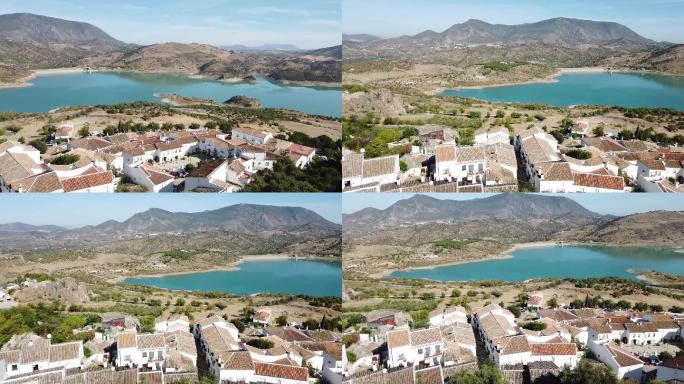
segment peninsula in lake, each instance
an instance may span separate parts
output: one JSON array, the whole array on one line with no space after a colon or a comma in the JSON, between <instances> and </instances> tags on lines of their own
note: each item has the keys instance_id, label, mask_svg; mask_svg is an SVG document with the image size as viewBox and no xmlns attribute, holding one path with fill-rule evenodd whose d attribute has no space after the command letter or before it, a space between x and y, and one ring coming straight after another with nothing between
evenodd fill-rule
<instances>
[{"instance_id":1,"label":"peninsula in lake","mask_svg":"<svg viewBox=\"0 0 684 384\"><path fill-rule=\"evenodd\" d=\"M447 5L428 2L412 8L415 16L388 29L441 27L393 37L377 36L359 28L375 28L367 15L377 10L379 4L352 3L344 28L353 33L343 35L343 97L345 161L342 186L345 191L474 192L530 191L543 192L682 192L683 176L681 147L684 143L684 48L681 41L667 42L641 22L620 22L636 5L615 6L612 20L602 20L594 13L578 9L574 12L587 17L557 17L529 21L529 15L506 15L506 5L494 6L485 14L468 13L469 6L457 2ZM655 5L648 12L662 16L670 5ZM534 4L527 4L541 13L559 12L561 5L542 11ZM396 20L409 13L389 12L388 16ZM453 23L445 15L455 15Z\"/></svg>"},{"instance_id":2,"label":"peninsula in lake","mask_svg":"<svg viewBox=\"0 0 684 384\"><path fill-rule=\"evenodd\" d=\"M341 147L341 45L318 48L318 44L337 42L337 34L331 39L330 10L321 4L303 15L282 14L277 24L271 20L272 9L254 9L248 5L225 7L215 4L196 12L182 14L183 4L168 4L169 13L144 17L129 7L79 7L79 0L73 0L74 17L99 20L114 33L110 34L93 24L28 13L0 14L0 128L0 192L144 192L227 192L244 191L293 192L340 191ZM253 49L237 43L272 38L282 42L255 44ZM312 33L306 23L309 18L324 22ZM137 24L140 34L118 26ZM295 41L310 48L297 48ZM178 39L184 42L169 42L165 39ZM303 40L301 27L308 31ZM112 37L121 33L127 39Z\"/></svg>"},{"instance_id":3,"label":"peninsula in lake","mask_svg":"<svg viewBox=\"0 0 684 384\"><path fill-rule=\"evenodd\" d=\"M400 375L423 377L435 374L435 383L474 382L485 376L503 382L524 382L542 368L544 380L563 383L570 377L601 375L607 383L617 383L624 379L639 380L647 371L664 379L682 351L680 322L684 311L684 238L684 201L676 195L664 200L653 194L626 195L618 199L606 194L557 195L506 193L493 195L436 193L430 194L343 195L343 240L344 312L350 338L359 333L348 348L357 362L348 366L350 376L389 382ZM593 380L579 379L576 383L589 383ZM636 334L650 333L641 340Z\"/></svg>"},{"instance_id":4,"label":"peninsula in lake","mask_svg":"<svg viewBox=\"0 0 684 384\"><path fill-rule=\"evenodd\" d=\"M168 382L209 383L238 372L251 381L306 383L324 377L342 379L344 347L341 341L341 268L339 200L311 193L304 199L285 194L270 197L261 195L193 198L190 194L179 200L172 196L128 195L116 201L120 206L112 208L112 196L99 194L81 196L48 194L5 198L4 220L0 224L0 357L0 382L48 380L63 384L74 380L143 383L153 377ZM43 347L57 359L49 366L38 357L12 360L17 353L27 353ZM212 365L212 355L238 356L245 365L238 369L231 365ZM34 203L42 206L42 217L24 213ZM330 354L328 365L314 363L322 354ZM251 200L262 204L244 203Z\"/></svg>"}]
</instances>

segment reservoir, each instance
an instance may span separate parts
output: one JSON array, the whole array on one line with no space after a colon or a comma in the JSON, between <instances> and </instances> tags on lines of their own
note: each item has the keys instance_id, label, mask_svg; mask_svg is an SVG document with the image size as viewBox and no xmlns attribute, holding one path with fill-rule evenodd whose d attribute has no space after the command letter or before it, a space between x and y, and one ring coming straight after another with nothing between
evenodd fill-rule
<instances>
[{"instance_id":1,"label":"reservoir","mask_svg":"<svg viewBox=\"0 0 684 384\"><path fill-rule=\"evenodd\" d=\"M541 103L563 107L574 105L595 105L633 107L646 107L650 108L667 107L684 111L684 76L674 76L639 73L618 73L598 72L596 73L570 73L561 75L556 78L557 82L549 83L536 83L468 89L458 89L443 91L442 96L459 96L479 99L492 102Z\"/></svg>"},{"instance_id":2,"label":"reservoir","mask_svg":"<svg viewBox=\"0 0 684 384\"><path fill-rule=\"evenodd\" d=\"M27 112L45 112L60 107L119 103L137 101L147 101L160 102L160 98L153 95L175 93L181 95L209 99L222 103L233 96L242 95L259 99L263 107L290 109L311 114L337 117L341 116L341 90L337 88L326 88L283 85L264 78L258 78L255 82L230 83L190 78L186 76L163 74L148 74L120 72L97 72L90 73L60 74L41 76L29 81L34 85L29 87L0 89L0 111Z\"/></svg>"},{"instance_id":3,"label":"reservoir","mask_svg":"<svg viewBox=\"0 0 684 384\"><path fill-rule=\"evenodd\" d=\"M203 272L153 277L127 278L122 284L150 286L172 290L204 291L219 291L241 295L248 295L258 293L267 293L318 296L341 296L342 284L341 263L335 261L313 260L250 260L239 264L236 270Z\"/></svg>"},{"instance_id":4,"label":"reservoir","mask_svg":"<svg viewBox=\"0 0 684 384\"><path fill-rule=\"evenodd\" d=\"M399 278L426 279L442 281L466 281L499 280L517 282L535 278L569 278L618 277L636 279L636 275L627 270L654 270L684 276L684 253L671 249L664 249L639 247L566 246L561 247L525 248L513 251L510 258L482 261L456 265L440 266L430 269L417 269L395 272L386 277Z\"/></svg>"}]
</instances>

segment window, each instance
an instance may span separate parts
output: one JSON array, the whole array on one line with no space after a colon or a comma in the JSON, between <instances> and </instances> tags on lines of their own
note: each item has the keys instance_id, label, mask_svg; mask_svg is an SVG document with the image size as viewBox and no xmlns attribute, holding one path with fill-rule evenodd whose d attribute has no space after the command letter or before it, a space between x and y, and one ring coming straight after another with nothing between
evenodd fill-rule
<instances>
[{"instance_id":1,"label":"window","mask_svg":"<svg viewBox=\"0 0 684 384\"><path fill-rule=\"evenodd\" d=\"M423 352L422 348L418 349L418 354L422 354Z\"/></svg>"},{"instance_id":2,"label":"window","mask_svg":"<svg viewBox=\"0 0 684 384\"><path fill-rule=\"evenodd\" d=\"M142 357L145 358L147 357L147 352L142 352Z\"/></svg>"},{"instance_id":3,"label":"window","mask_svg":"<svg viewBox=\"0 0 684 384\"><path fill-rule=\"evenodd\" d=\"M17 364L13 364L11 367L12 372L13 371L17 371L18 370L18 366Z\"/></svg>"},{"instance_id":4,"label":"window","mask_svg":"<svg viewBox=\"0 0 684 384\"><path fill-rule=\"evenodd\" d=\"M158 358L161 359L163 358L163 351L159 350L161 351L158 351Z\"/></svg>"},{"instance_id":5,"label":"window","mask_svg":"<svg viewBox=\"0 0 684 384\"><path fill-rule=\"evenodd\" d=\"M435 353L437 354L441 353L441 350L440 345L436 345L435 348Z\"/></svg>"}]
</instances>

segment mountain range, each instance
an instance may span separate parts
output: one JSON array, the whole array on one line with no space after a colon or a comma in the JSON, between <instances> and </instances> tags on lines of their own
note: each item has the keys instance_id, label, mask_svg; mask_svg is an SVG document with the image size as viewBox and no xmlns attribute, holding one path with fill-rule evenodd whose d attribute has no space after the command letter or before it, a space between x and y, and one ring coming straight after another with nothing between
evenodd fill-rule
<instances>
[{"instance_id":1,"label":"mountain range","mask_svg":"<svg viewBox=\"0 0 684 384\"><path fill-rule=\"evenodd\" d=\"M129 45L112 37L99 28L87 23L66 20L27 13L0 14L0 40L29 43L41 45L60 44L78 45L85 46L91 45L103 49L117 50Z\"/></svg>"},{"instance_id":2,"label":"mountain range","mask_svg":"<svg viewBox=\"0 0 684 384\"><path fill-rule=\"evenodd\" d=\"M537 22L515 25L493 24L474 19L453 25L442 32L427 30L417 34L384 39L370 35L345 35L342 40L346 59L392 59L411 60L425 64L451 64L463 68L476 64L480 65L492 61L510 61L543 64L556 67L611 66L618 68L633 69L646 69L678 74L684 72L681 51L677 46L667 42L657 42L642 36L624 25L612 22L585 20L560 17Z\"/></svg>"},{"instance_id":3,"label":"mountain range","mask_svg":"<svg viewBox=\"0 0 684 384\"><path fill-rule=\"evenodd\" d=\"M213 239L216 244L222 244L229 241L232 233L236 236L250 235L257 239L270 239L274 237L290 242L306 239L340 238L341 226L325 219L311 210L298 207L287 207L245 204L237 204L214 210L192 213L167 211L162 209L154 208L138 213L123 221L110 220L97 225L90 225L73 229L67 229L56 226L33 226L21 223L4 224L0 226L0 241L5 249L29 249L61 247L93 247L106 245L111 248L114 244L139 239L149 239L157 237L181 237L187 240L196 236L206 243Z\"/></svg>"},{"instance_id":4,"label":"mountain range","mask_svg":"<svg viewBox=\"0 0 684 384\"><path fill-rule=\"evenodd\" d=\"M218 47L226 50L231 50L239 52L250 52L259 51L272 52L293 51L297 51L301 50L296 46L291 44L264 44L256 46L249 46L243 45L237 44L239 45L223 45Z\"/></svg>"},{"instance_id":5,"label":"mountain range","mask_svg":"<svg viewBox=\"0 0 684 384\"><path fill-rule=\"evenodd\" d=\"M203 76L219 80L226 78L242 78L252 75L263 75L277 80L335 82L341 82L341 46L305 51L289 49L297 47L288 45L268 44L253 50L245 49L231 51L205 44L162 43L143 46L121 42L91 24L26 13L0 14L0 82L10 82L29 75L31 70L78 66L91 67L98 69L111 69L150 72L165 72Z\"/></svg>"},{"instance_id":6,"label":"mountain range","mask_svg":"<svg viewBox=\"0 0 684 384\"><path fill-rule=\"evenodd\" d=\"M559 220L580 223L586 223L605 218L605 216L588 210L573 200L564 197L511 193L504 193L488 197L469 200L443 200L425 195L418 194L407 199L396 202L386 209L366 208L352 214L343 214L343 222L345 233L362 232L375 228L382 229L417 225L423 223L441 223L456 224L467 222L488 220L497 221L511 221L516 220L528 222L539 220Z\"/></svg>"},{"instance_id":7,"label":"mountain range","mask_svg":"<svg viewBox=\"0 0 684 384\"><path fill-rule=\"evenodd\" d=\"M603 215L587 209L568 197L517 193L501 193L493 196L468 200L443 200L424 195L416 195L397 202L385 209L367 208L343 216L344 238L354 243L414 246L443 239L494 239L506 242L518 242L558 240L630 245L655 244L661 246L684 247L684 212L670 211L644 212L623 216Z\"/></svg>"}]
</instances>

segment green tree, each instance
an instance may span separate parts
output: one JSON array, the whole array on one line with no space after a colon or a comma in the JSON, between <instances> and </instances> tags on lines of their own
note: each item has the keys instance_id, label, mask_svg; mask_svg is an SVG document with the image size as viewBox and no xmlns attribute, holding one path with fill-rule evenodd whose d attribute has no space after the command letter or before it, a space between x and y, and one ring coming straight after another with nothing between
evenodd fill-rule
<instances>
[{"instance_id":1,"label":"green tree","mask_svg":"<svg viewBox=\"0 0 684 384\"><path fill-rule=\"evenodd\" d=\"M491 363L487 363L480 368L479 370L475 371L461 370L451 376L449 382L460 384L505 384L507 383L501 371Z\"/></svg>"},{"instance_id":2,"label":"green tree","mask_svg":"<svg viewBox=\"0 0 684 384\"><path fill-rule=\"evenodd\" d=\"M575 368L571 370L567 368L562 371L560 376L562 384L618 384L619 382L617 378L610 368L601 364L591 363L590 361L583 359L579 363Z\"/></svg>"},{"instance_id":3,"label":"green tree","mask_svg":"<svg viewBox=\"0 0 684 384\"><path fill-rule=\"evenodd\" d=\"M90 132L89 126L87 125L83 125L78 131L78 135L82 138L88 136L89 136Z\"/></svg>"},{"instance_id":4,"label":"green tree","mask_svg":"<svg viewBox=\"0 0 684 384\"><path fill-rule=\"evenodd\" d=\"M556 297L553 297L547 301L547 306L549 306L551 308L557 308L559 304L558 305L558 301Z\"/></svg>"},{"instance_id":5,"label":"green tree","mask_svg":"<svg viewBox=\"0 0 684 384\"><path fill-rule=\"evenodd\" d=\"M595 137L600 137L604 136L604 127L600 125L594 128L592 132Z\"/></svg>"},{"instance_id":6,"label":"green tree","mask_svg":"<svg viewBox=\"0 0 684 384\"><path fill-rule=\"evenodd\" d=\"M288 323L288 319L287 315L283 314L279 316L278 316L275 321L277 326L286 326Z\"/></svg>"}]
</instances>

